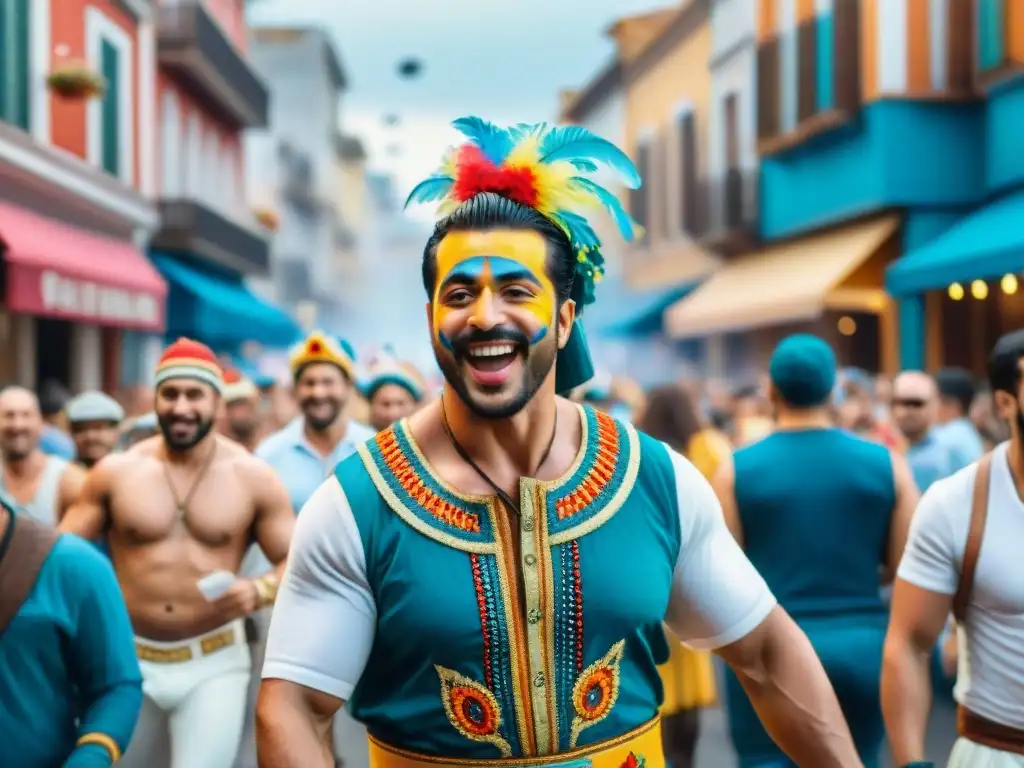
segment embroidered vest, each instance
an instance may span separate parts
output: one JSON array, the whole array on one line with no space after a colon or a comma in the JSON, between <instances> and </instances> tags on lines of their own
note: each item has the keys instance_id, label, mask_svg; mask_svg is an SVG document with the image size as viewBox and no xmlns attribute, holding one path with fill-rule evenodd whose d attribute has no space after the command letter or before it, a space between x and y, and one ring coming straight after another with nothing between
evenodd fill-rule
<instances>
[{"instance_id":1,"label":"embroidered vest","mask_svg":"<svg viewBox=\"0 0 1024 768\"><path fill-rule=\"evenodd\" d=\"M422 753L472 759L552 755L619 736L656 716L662 693L657 667L669 655L662 628L681 539L673 468L665 446L600 412L580 407L584 438L576 462L564 478L553 482L520 481L521 516L499 512L494 497L461 495L432 473L403 422L383 432L339 465L335 473L350 502L364 547L368 576L377 607L376 635L366 670L349 703L354 716L366 724L372 736L390 745ZM512 542L512 525L519 526L521 561L516 563Z\"/></svg>"}]
</instances>

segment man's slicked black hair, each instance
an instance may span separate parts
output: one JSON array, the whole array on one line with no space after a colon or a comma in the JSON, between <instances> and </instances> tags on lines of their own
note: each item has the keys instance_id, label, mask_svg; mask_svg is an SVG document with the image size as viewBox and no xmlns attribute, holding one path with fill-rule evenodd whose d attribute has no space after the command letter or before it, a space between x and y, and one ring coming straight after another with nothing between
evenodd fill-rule
<instances>
[{"instance_id":1,"label":"man's slicked black hair","mask_svg":"<svg viewBox=\"0 0 1024 768\"><path fill-rule=\"evenodd\" d=\"M511 200L495 193L485 192L474 196L437 223L424 249L422 268L423 282L428 298L432 298L437 277L436 255L439 244L449 232L499 229L532 230L544 237L548 244L548 275L554 285L560 304L570 298L574 283L576 260L572 246L566 233L537 210Z\"/></svg>"},{"instance_id":2,"label":"man's slicked black hair","mask_svg":"<svg viewBox=\"0 0 1024 768\"><path fill-rule=\"evenodd\" d=\"M1020 366L1024 355L1024 329L1001 335L994 346L988 360L988 372L989 384L992 391L1005 391L1017 398L1022 375Z\"/></svg>"},{"instance_id":3,"label":"man's slicked black hair","mask_svg":"<svg viewBox=\"0 0 1024 768\"><path fill-rule=\"evenodd\" d=\"M954 401L959 405L965 415L968 412L975 397L977 387L973 376L967 369L952 367L939 370L935 376L936 386L941 398Z\"/></svg>"}]
</instances>

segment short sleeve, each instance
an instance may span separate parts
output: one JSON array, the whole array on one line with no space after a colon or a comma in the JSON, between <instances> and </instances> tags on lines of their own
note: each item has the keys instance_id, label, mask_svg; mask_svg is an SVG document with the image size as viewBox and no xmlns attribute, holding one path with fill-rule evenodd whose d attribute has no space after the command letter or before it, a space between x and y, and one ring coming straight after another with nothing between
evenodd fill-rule
<instances>
[{"instance_id":1,"label":"short sleeve","mask_svg":"<svg viewBox=\"0 0 1024 768\"><path fill-rule=\"evenodd\" d=\"M376 607L367 577L365 557L360 534L346 496L337 480L331 477L323 483L307 502L298 517L285 572L273 610L262 677L286 680L347 700L360 680L371 651L376 626Z\"/></svg>"},{"instance_id":2,"label":"short sleeve","mask_svg":"<svg viewBox=\"0 0 1024 768\"><path fill-rule=\"evenodd\" d=\"M764 580L750 562L726 526L720 504L709 483L687 459L668 448L675 470L677 502L682 540L674 572L672 588L666 622L680 640L695 648L711 650L730 644L748 635L764 621L776 605L776 600Z\"/></svg>"},{"instance_id":3,"label":"short sleeve","mask_svg":"<svg viewBox=\"0 0 1024 768\"><path fill-rule=\"evenodd\" d=\"M969 522L969 515L975 470L971 468L933 483L920 499L911 522L906 546L897 573L897 577L915 586L933 592L950 595L955 594L959 583L960 562L966 539L966 527Z\"/></svg>"}]
</instances>

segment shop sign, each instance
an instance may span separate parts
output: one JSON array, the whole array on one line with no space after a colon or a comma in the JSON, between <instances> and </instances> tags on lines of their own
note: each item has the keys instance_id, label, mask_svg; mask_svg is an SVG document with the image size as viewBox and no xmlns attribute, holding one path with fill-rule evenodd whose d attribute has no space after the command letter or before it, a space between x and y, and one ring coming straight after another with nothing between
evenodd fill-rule
<instances>
[{"instance_id":1,"label":"shop sign","mask_svg":"<svg viewBox=\"0 0 1024 768\"><path fill-rule=\"evenodd\" d=\"M40 287L43 309L50 313L75 316L101 324L140 326L158 326L161 322L162 305L158 298L148 293L107 286L88 281L63 276L51 270L43 270L40 275Z\"/></svg>"}]
</instances>

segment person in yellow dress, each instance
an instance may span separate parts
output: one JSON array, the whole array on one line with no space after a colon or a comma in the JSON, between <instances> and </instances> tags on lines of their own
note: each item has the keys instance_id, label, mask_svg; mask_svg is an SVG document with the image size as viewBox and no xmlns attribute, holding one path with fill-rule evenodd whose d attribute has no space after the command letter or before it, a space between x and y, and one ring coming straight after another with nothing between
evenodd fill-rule
<instances>
[{"instance_id":1,"label":"person in yellow dress","mask_svg":"<svg viewBox=\"0 0 1024 768\"><path fill-rule=\"evenodd\" d=\"M659 668L664 690L664 699L661 710L663 743L667 761L673 768L692 768L699 731L699 713L702 708L714 705L717 700L714 669L710 653L687 648L666 630L671 651L669 661ZM679 385L667 385L651 390L637 421L637 427L681 453L707 478L711 479L723 458L731 455L731 445L723 433L704 424L687 390Z\"/></svg>"}]
</instances>

